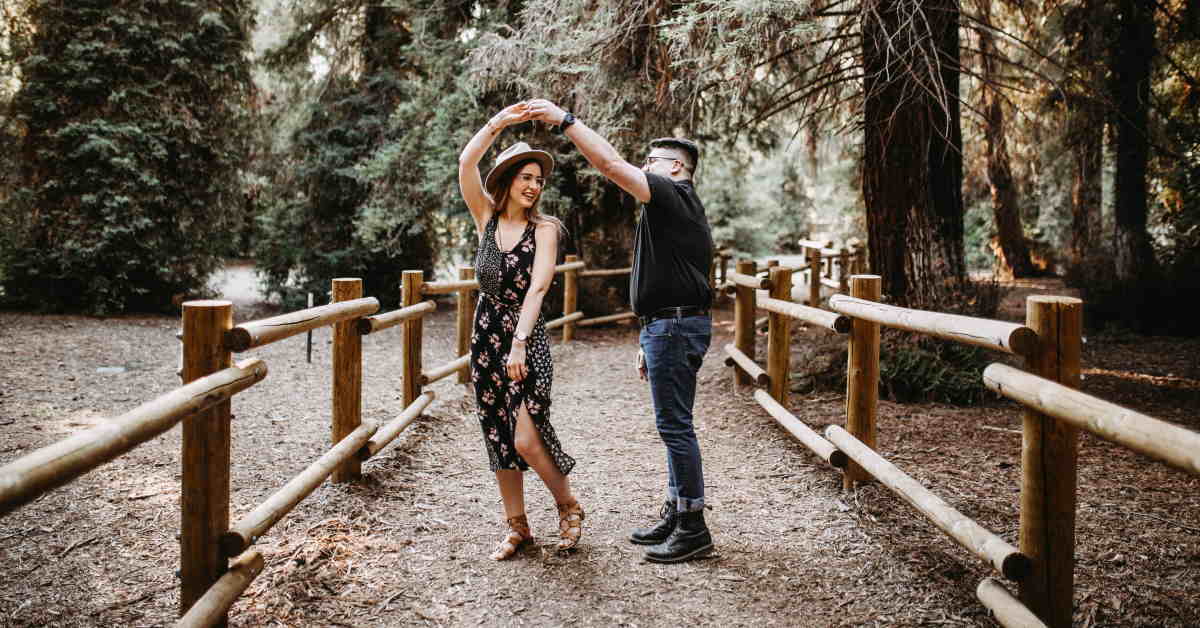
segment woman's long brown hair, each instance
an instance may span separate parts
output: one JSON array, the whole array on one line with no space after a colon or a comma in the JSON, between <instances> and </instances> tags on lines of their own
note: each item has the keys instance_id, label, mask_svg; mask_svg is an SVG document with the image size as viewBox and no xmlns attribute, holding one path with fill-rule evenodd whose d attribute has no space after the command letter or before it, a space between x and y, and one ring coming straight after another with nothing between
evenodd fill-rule
<instances>
[{"instance_id":1,"label":"woman's long brown hair","mask_svg":"<svg viewBox=\"0 0 1200 628\"><path fill-rule=\"evenodd\" d=\"M541 168L542 164L539 160L530 158L519 162L510 167L497 178L496 189L498 197L492 211L499 212L505 211L509 193L516 176L524 166L530 163L537 163ZM535 224L549 223L555 225L559 230L560 234L566 234L566 228L561 220L553 216L543 214L538 210L545 187L544 185L533 205L526 210L527 219Z\"/></svg>"}]
</instances>

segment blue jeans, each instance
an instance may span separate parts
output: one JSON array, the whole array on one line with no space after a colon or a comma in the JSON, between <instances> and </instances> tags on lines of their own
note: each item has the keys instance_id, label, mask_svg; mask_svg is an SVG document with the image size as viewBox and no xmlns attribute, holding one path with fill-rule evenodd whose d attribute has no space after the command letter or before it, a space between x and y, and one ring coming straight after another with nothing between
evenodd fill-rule
<instances>
[{"instance_id":1,"label":"blue jeans","mask_svg":"<svg viewBox=\"0 0 1200 628\"><path fill-rule=\"evenodd\" d=\"M644 353L658 430L667 450L668 479L667 500L676 502L678 511L697 511L704 507L704 484L700 449L693 427L693 407L696 389L696 377L711 340L711 316L706 315L672 319L657 319L641 329L639 341Z\"/></svg>"}]
</instances>

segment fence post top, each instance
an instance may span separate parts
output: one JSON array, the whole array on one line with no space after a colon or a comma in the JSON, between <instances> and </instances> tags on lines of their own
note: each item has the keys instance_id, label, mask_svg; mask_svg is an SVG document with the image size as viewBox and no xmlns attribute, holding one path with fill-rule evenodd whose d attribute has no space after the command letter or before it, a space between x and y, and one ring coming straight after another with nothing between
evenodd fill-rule
<instances>
[{"instance_id":1,"label":"fence post top","mask_svg":"<svg viewBox=\"0 0 1200 628\"><path fill-rule=\"evenodd\" d=\"M341 278L336 278L331 280L335 283L352 282L362 282L362 278L352 277L345 277Z\"/></svg>"},{"instance_id":2,"label":"fence post top","mask_svg":"<svg viewBox=\"0 0 1200 628\"><path fill-rule=\"evenodd\" d=\"M203 308L213 308L232 307L232 301L215 299L208 299L206 300L196 300L186 301L181 304L184 309Z\"/></svg>"},{"instance_id":3,"label":"fence post top","mask_svg":"<svg viewBox=\"0 0 1200 628\"><path fill-rule=\"evenodd\" d=\"M1048 303L1075 306L1082 304L1082 300L1075 297L1056 295L1031 295L1027 297L1027 304L1031 305L1039 303Z\"/></svg>"},{"instance_id":4,"label":"fence post top","mask_svg":"<svg viewBox=\"0 0 1200 628\"><path fill-rule=\"evenodd\" d=\"M850 281L865 281L870 282L877 281L881 281L881 275L861 274L857 275L853 275L850 277Z\"/></svg>"},{"instance_id":5,"label":"fence post top","mask_svg":"<svg viewBox=\"0 0 1200 628\"><path fill-rule=\"evenodd\" d=\"M402 274L405 276L419 276L423 275L423 270L404 270Z\"/></svg>"}]
</instances>

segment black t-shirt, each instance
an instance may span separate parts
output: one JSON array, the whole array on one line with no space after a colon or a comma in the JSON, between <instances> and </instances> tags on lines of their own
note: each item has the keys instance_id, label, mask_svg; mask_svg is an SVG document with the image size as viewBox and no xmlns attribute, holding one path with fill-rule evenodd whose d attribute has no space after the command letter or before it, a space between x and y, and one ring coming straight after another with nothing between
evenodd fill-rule
<instances>
[{"instance_id":1,"label":"black t-shirt","mask_svg":"<svg viewBox=\"0 0 1200 628\"><path fill-rule=\"evenodd\" d=\"M704 209L690 181L676 181L656 174L646 173L652 198L643 206L636 231L634 261L630 282L630 296L634 312L644 317L666 307L687 306L707 307L713 299L708 280L713 248L710 228Z\"/></svg>"}]
</instances>

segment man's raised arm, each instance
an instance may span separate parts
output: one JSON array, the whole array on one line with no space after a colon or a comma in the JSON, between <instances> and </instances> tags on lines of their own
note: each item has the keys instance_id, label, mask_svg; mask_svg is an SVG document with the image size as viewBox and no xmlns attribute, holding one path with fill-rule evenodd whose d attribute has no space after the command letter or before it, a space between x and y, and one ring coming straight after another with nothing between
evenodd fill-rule
<instances>
[{"instance_id":1,"label":"man's raised arm","mask_svg":"<svg viewBox=\"0 0 1200 628\"><path fill-rule=\"evenodd\" d=\"M650 190L645 172L621 158L615 149L607 140L578 120L568 126L564 133L577 147L591 165L601 172L601 174L643 203L650 201ZM564 110L548 100L536 99L528 102L528 108L532 118L556 126L561 125L566 114Z\"/></svg>"}]
</instances>

